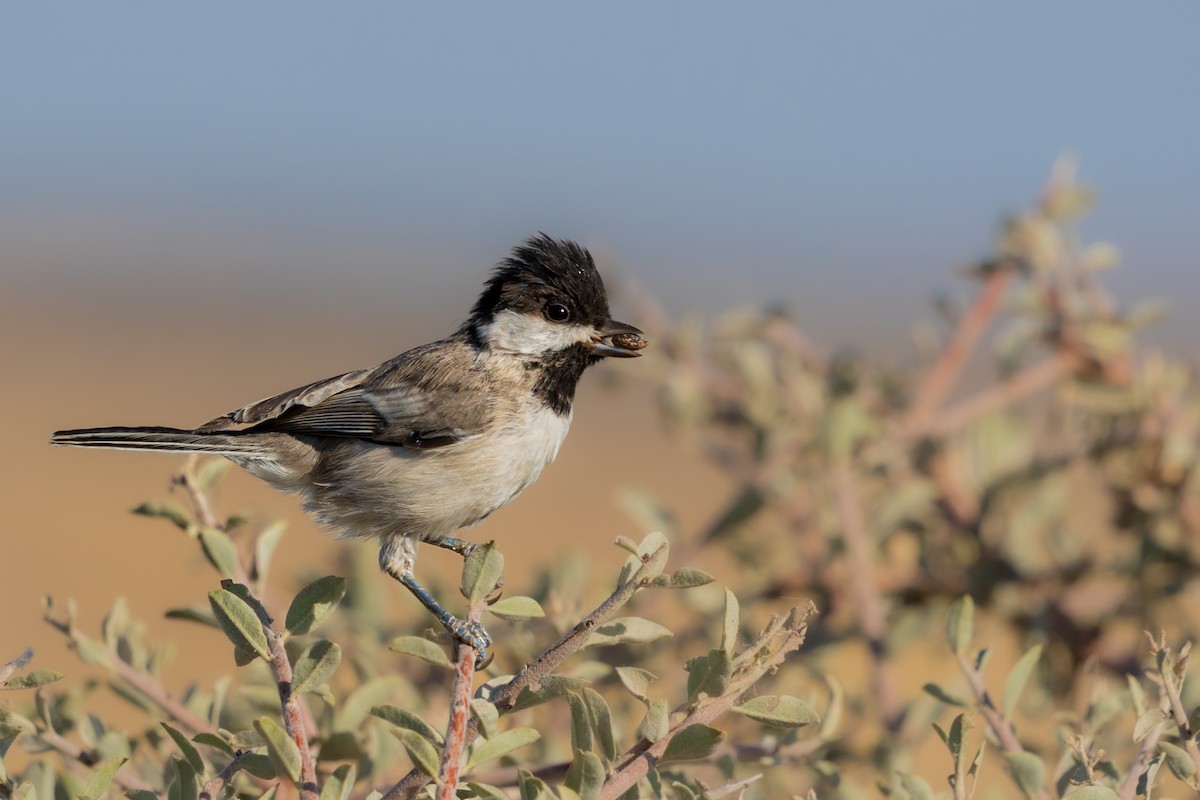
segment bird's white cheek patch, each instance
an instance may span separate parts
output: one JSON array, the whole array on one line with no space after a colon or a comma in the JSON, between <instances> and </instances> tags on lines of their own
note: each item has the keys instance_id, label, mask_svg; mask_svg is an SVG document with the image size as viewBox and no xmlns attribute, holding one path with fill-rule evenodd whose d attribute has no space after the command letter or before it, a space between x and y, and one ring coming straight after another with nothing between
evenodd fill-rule
<instances>
[{"instance_id":1,"label":"bird's white cheek patch","mask_svg":"<svg viewBox=\"0 0 1200 800\"><path fill-rule=\"evenodd\" d=\"M596 332L588 325L553 323L537 315L523 314L509 309L496 314L491 322L479 327L480 338L494 350L524 355L536 355L563 350L576 344L591 341Z\"/></svg>"}]
</instances>

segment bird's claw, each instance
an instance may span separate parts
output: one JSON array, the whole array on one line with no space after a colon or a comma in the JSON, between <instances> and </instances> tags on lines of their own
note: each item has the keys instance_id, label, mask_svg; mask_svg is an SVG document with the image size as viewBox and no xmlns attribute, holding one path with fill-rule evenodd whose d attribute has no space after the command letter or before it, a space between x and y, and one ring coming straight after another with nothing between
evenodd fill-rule
<instances>
[{"instance_id":1,"label":"bird's claw","mask_svg":"<svg viewBox=\"0 0 1200 800\"><path fill-rule=\"evenodd\" d=\"M493 643L492 639L486 629L481 622L474 620L460 620L452 616L445 624L447 631L458 641L472 648L476 652L475 666L477 670L486 668L492 661L493 655L490 648Z\"/></svg>"}]
</instances>

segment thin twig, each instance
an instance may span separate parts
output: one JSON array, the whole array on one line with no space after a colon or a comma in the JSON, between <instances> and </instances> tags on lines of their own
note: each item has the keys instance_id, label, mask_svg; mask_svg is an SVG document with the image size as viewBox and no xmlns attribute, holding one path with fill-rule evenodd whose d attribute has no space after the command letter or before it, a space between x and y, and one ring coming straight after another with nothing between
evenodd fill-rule
<instances>
[{"instance_id":1,"label":"thin twig","mask_svg":"<svg viewBox=\"0 0 1200 800\"><path fill-rule=\"evenodd\" d=\"M968 358L994 316L1005 293L1017 273L1010 265L1000 265L988 273L970 308L962 317L952 336L919 386L905 423L905 429L913 436L919 437L924 434L932 416L957 381Z\"/></svg>"},{"instance_id":2,"label":"thin twig","mask_svg":"<svg viewBox=\"0 0 1200 800\"><path fill-rule=\"evenodd\" d=\"M467 745L466 737L470 713L470 706L475 670L476 654L474 648L459 644L458 654L447 730L441 760L437 800L455 800L462 766L462 758ZM471 604L466 621L479 621L487 602L483 598Z\"/></svg>"},{"instance_id":3,"label":"thin twig","mask_svg":"<svg viewBox=\"0 0 1200 800\"><path fill-rule=\"evenodd\" d=\"M1073 352L1064 350L1053 355L1005 380L986 389L943 412L927 424L926 431L931 434L941 436L951 433L985 414L1010 405L1053 384L1065 376L1079 369L1083 364L1083 359Z\"/></svg>"},{"instance_id":4,"label":"thin twig","mask_svg":"<svg viewBox=\"0 0 1200 800\"><path fill-rule=\"evenodd\" d=\"M638 591L648 585L652 579L648 565L661 555L668 547L665 543L653 552L642 557L642 565L636 572L599 606L548 649L518 672L510 681L488 698L502 715L512 709L522 689L539 682L560 666L564 660L582 648L595 628L606 621ZM417 796L432 780L414 768L389 789L383 796L383 800L408 800ZM463 737L464 747L470 745L479 735L478 719L472 718Z\"/></svg>"},{"instance_id":5,"label":"thin twig","mask_svg":"<svg viewBox=\"0 0 1200 800\"><path fill-rule=\"evenodd\" d=\"M241 762L245 754L240 750L235 753L233 760L213 778L204 784L198 796L198 800L213 800L221 794L226 786L240 767Z\"/></svg>"},{"instance_id":6,"label":"thin twig","mask_svg":"<svg viewBox=\"0 0 1200 800\"><path fill-rule=\"evenodd\" d=\"M807 631L807 621L815 612L815 606L809 601L792 609L786 616L775 615L758 639L736 659L734 673L725 692L719 696L703 698L692 706L676 709L677 712L687 710L686 715L669 730L667 734L648 746L641 742L616 761L613 774L605 781L599 796L601 800L613 800L621 796L643 778L662 756L675 735L693 725L703 725L713 721L734 706L754 685L763 675L777 668L788 654L799 648L803 642Z\"/></svg>"},{"instance_id":7,"label":"thin twig","mask_svg":"<svg viewBox=\"0 0 1200 800\"><path fill-rule=\"evenodd\" d=\"M96 655L89 652L89 657L99 657L102 663L111 670L122 680L154 703L172 720L195 733L217 733L217 727L193 712L181 701L172 695L153 674L142 670L125 661L109 649L97 649ZM59 620L48 613L42 618L52 627L64 634L68 639L70 647L78 652L90 641L74 627L70 620Z\"/></svg>"},{"instance_id":8,"label":"thin twig","mask_svg":"<svg viewBox=\"0 0 1200 800\"><path fill-rule=\"evenodd\" d=\"M53 730L38 730L37 737L61 754L85 766L91 767L98 763L98 759L89 751ZM131 791L146 791L155 792L153 787L135 775L127 774L119 769L113 777L113 782L125 789Z\"/></svg>"},{"instance_id":9,"label":"thin twig","mask_svg":"<svg viewBox=\"0 0 1200 800\"><path fill-rule=\"evenodd\" d=\"M1007 754L1013 754L1025 752L1011 725L995 705L990 696L977 669L963 655L958 655L957 660L973 696L975 706L983 716L989 728L997 740L1002 751ZM1050 796L1044 787L1040 787L1034 796L1035 800L1049 800Z\"/></svg>"},{"instance_id":10,"label":"thin twig","mask_svg":"<svg viewBox=\"0 0 1200 800\"><path fill-rule=\"evenodd\" d=\"M832 468L831 480L847 553L849 588L854 597L860 628L869 648L872 660L874 692L880 715L887 732L896 733L902 725L904 709L897 692L897 683L888 658L884 602L875 574L871 540L864 519L855 476L851 464L844 460Z\"/></svg>"},{"instance_id":11,"label":"thin twig","mask_svg":"<svg viewBox=\"0 0 1200 800\"><path fill-rule=\"evenodd\" d=\"M1166 722L1160 722L1151 729L1142 740L1135 758L1119 789L1118 796L1119 800L1135 800L1138 794L1138 784L1141 777L1148 767L1157 750L1159 741L1166 728Z\"/></svg>"}]
</instances>

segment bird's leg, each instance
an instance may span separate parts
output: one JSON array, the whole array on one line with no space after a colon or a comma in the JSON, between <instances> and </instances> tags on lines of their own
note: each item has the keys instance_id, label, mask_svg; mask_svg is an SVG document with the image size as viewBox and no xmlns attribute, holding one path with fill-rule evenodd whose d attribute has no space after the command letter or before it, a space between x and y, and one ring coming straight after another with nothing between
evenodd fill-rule
<instances>
[{"instance_id":1,"label":"bird's leg","mask_svg":"<svg viewBox=\"0 0 1200 800\"><path fill-rule=\"evenodd\" d=\"M492 656L489 649L492 644L492 639L480 621L461 620L443 608L429 592L415 580L413 573L418 540L407 536L393 536L384 539L380 546L379 561L382 570L405 586L438 620L454 639L473 648L476 653L476 667L481 670L490 663Z\"/></svg>"},{"instance_id":2,"label":"bird's leg","mask_svg":"<svg viewBox=\"0 0 1200 800\"><path fill-rule=\"evenodd\" d=\"M438 547L456 552L466 560L480 545L462 539L451 537L446 537L429 542ZM502 594L504 583L504 579L502 575L497 579L496 585L487 599L489 605L496 602Z\"/></svg>"}]
</instances>

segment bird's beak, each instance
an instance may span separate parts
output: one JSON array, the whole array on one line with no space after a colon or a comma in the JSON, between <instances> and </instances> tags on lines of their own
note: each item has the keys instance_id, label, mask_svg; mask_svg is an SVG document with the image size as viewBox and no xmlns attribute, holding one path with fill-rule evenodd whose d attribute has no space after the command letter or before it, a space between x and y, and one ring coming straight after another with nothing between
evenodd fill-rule
<instances>
[{"instance_id":1,"label":"bird's beak","mask_svg":"<svg viewBox=\"0 0 1200 800\"><path fill-rule=\"evenodd\" d=\"M627 358L641 356L640 352L648 343L644 336L642 331L626 323L610 320L604 326L597 330L591 344L592 349L597 355Z\"/></svg>"}]
</instances>

